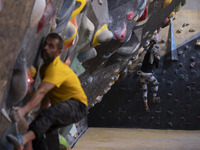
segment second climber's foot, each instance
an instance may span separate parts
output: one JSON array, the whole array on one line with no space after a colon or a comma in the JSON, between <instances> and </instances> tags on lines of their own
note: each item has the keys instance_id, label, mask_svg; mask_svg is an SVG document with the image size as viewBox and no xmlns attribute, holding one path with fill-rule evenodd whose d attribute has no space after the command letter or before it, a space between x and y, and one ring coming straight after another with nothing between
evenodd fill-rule
<instances>
[{"instance_id":1,"label":"second climber's foot","mask_svg":"<svg viewBox=\"0 0 200 150\"><path fill-rule=\"evenodd\" d=\"M145 110L146 112L150 112L150 110L149 106L145 106Z\"/></svg>"},{"instance_id":2,"label":"second climber's foot","mask_svg":"<svg viewBox=\"0 0 200 150\"><path fill-rule=\"evenodd\" d=\"M14 136L15 135L10 134L9 133L6 137L10 144L11 143L14 147L15 149L19 150L23 150L24 146L23 145L23 139L22 135L18 134Z\"/></svg>"}]
</instances>

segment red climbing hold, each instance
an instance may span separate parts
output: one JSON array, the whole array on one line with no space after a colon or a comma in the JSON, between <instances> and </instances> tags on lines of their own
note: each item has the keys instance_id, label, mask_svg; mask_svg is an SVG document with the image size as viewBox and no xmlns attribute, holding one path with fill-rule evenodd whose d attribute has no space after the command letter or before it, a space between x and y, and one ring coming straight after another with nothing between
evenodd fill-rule
<instances>
[{"instance_id":1,"label":"red climbing hold","mask_svg":"<svg viewBox=\"0 0 200 150\"><path fill-rule=\"evenodd\" d=\"M69 66L71 63L70 57L68 57L65 62L65 64Z\"/></svg>"},{"instance_id":2,"label":"red climbing hold","mask_svg":"<svg viewBox=\"0 0 200 150\"><path fill-rule=\"evenodd\" d=\"M199 120L200 120L200 116L195 117Z\"/></svg>"},{"instance_id":3,"label":"red climbing hold","mask_svg":"<svg viewBox=\"0 0 200 150\"><path fill-rule=\"evenodd\" d=\"M118 30L114 31L114 34L117 40L121 41L124 40L124 39L126 35L126 26L125 22L123 22L123 26L121 30Z\"/></svg>"},{"instance_id":4,"label":"red climbing hold","mask_svg":"<svg viewBox=\"0 0 200 150\"><path fill-rule=\"evenodd\" d=\"M127 20L131 21L133 18L133 13L134 15L133 11L131 11L127 13L126 16Z\"/></svg>"},{"instance_id":5,"label":"red climbing hold","mask_svg":"<svg viewBox=\"0 0 200 150\"><path fill-rule=\"evenodd\" d=\"M148 6L147 6L144 11L143 14L138 21L140 22L141 21L145 20L147 18L148 14Z\"/></svg>"},{"instance_id":6,"label":"red climbing hold","mask_svg":"<svg viewBox=\"0 0 200 150\"><path fill-rule=\"evenodd\" d=\"M55 7L53 5L52 0L49 0L48 4L47 4L45 9L44 12L44 13L40 21L39 22L37 32L38 34L42 28L48 25L49 25L49 24L55 13Z\"/></svg>"},{"instance_id":7,"label":"red climbing hold","mask_svg":"<svg viewBox=\"0 0 200 150\"><path fill-rule=\"evenodd\" d=\"M30 70L27 68L27 84L28 86L27 90L27 94L29 92L31 88L31 84L35 81L34 80L31 76Z\"/></svg>"}]
</instances>

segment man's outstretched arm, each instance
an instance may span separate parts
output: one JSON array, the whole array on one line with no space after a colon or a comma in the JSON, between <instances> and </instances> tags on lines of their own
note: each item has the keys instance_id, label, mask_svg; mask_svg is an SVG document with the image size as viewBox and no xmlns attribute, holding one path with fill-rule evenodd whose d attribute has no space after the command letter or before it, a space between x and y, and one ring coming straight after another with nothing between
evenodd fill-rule
<instances>
[{"instance_id":1,"label":"man's outstretched arm","mask_svg":"<svg viewBox=\"0 0 200 150\"><path fill-rule=\"evenodd\" d=\"M19 116L20 117L21 117L25 116L28 112L40 104L43 99L48 92L55 87L55 85L51 83L47 82L42 82L39 86L37 90L34 93L30 99L22 108L18 107L14 107L14 108L17 112Z\"/></svg>"}]
</instances>

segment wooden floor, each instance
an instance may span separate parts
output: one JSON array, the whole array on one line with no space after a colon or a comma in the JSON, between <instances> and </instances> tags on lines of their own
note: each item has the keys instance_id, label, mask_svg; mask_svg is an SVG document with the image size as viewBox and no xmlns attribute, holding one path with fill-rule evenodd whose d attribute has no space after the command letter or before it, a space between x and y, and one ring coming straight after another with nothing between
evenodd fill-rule
<instances>
[{"instance_id":1,"label":"wooden floor","mask_svg":"<svg viewBox=\"0 0 200 150\"><path fill-rule=\"evenodd\" d=\"M89 128L78 141L72 149L73 150L200 150L200 130L194 131L172 130L164 130L142 129L127 129L105 128Z\"/></svg>"}]
</instances>

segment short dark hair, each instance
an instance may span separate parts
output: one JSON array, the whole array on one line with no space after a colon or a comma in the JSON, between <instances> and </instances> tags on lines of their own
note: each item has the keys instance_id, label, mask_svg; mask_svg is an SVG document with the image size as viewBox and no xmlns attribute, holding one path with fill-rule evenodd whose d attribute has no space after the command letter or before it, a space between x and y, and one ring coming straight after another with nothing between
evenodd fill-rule
<instances>
[{"instance_id":1,"label":"short dark hair","mask_svg":"<svg viewBox=\"0 0 200 150\"><path fill-rule=\"evenodd\" d=\"M58 34L53 32L51 33L50 33L46 36L46 40L48 38L54 39L58 39L59 41L58 45L57 46L59 50L62 50L63 48L64 43L62 37Z\"/></svg>"}]
</instances>

